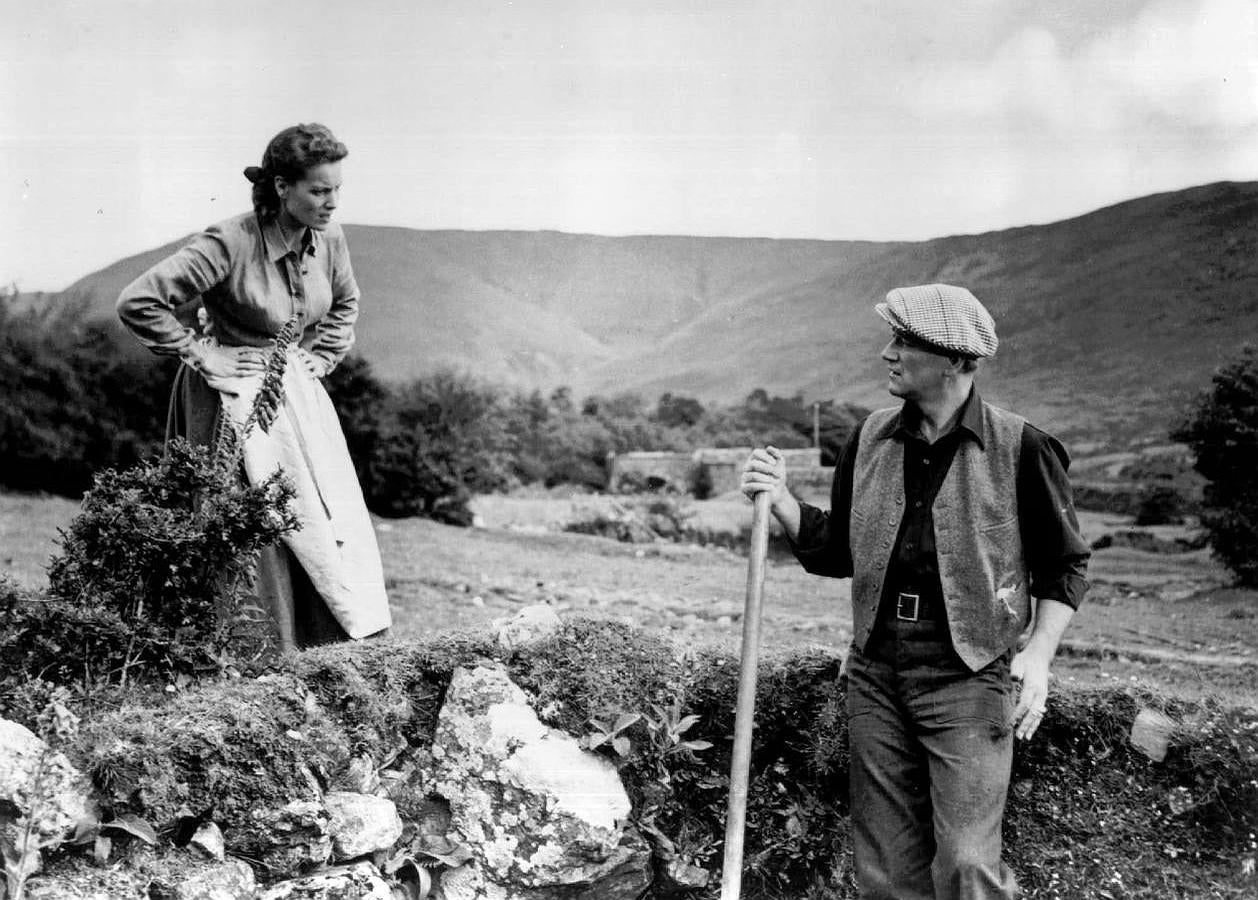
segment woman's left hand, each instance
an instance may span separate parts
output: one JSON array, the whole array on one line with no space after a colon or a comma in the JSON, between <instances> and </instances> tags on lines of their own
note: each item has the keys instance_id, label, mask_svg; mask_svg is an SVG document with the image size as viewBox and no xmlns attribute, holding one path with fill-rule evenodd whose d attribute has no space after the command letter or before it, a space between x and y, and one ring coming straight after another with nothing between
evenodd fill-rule
<instances>
[{"instance_id":1,"label":"woman's left hand","mask_svg":"<svg viewBox=\"0 0 1258 900\"><path fill-rule=\"evenodd\" d=\"M297 355L304 370L312 377L316 379L324 377L327 373L328 367L325 361L303 348L298 348Z\"/></svg>"}]
</instances>

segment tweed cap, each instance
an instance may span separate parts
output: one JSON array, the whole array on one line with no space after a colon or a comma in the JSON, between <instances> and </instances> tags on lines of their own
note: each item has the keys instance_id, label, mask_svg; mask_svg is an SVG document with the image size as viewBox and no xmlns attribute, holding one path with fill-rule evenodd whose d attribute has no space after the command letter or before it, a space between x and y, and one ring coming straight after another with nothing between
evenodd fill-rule
<instances>
[{"instance_id":1,"label":"tweed cap","mask_svg":"<svg viewBox=\"0 0 1258 900\"><path fill-rule=\"evenodd\" d=\"M998 342L992 317L972 293L964 288L941 283L892 289L886 296L886 302L875 305L876 311L894 330L907 333L920 340L957 354L973 358L992 357L997 350Z\"/></svg>"}]
</instances>

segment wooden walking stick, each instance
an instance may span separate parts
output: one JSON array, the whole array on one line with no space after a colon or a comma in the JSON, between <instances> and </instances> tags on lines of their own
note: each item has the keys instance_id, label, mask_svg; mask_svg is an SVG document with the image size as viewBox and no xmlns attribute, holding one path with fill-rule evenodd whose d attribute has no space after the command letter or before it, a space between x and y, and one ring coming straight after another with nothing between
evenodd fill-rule
<instances>
[{"instance_id":1,"label":"wooden walking stick","mask_svg":"<svg viewBox=\"0 0 1258 900\"><path fill-rule=\"evenodd\" d=\"M738 900L740 895L749 770L754 719L764 573L767 545L770 498L767 491L755 495L744 614L739 683L725 837L720 900Z\"/></svg>"}]
</instances>

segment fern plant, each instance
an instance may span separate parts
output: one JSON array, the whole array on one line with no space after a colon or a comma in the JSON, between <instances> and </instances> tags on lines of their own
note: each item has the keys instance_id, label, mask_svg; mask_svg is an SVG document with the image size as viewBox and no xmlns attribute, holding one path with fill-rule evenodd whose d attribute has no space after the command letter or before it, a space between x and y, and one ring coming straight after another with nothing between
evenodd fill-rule
<instances>
[{"instance_id":1,"label":"fern plant","mask_svg":"<svg viewBox=\"0 0 1258 900\"><path fill-rule=\"evenodd\" d=\"M0 858L3 862L5 877L3 897L9 900L23 900L27 879L40 869L42 849L60 844L65 827L64 813L58 809L55 798L58 791L64 789L65 777L64 758L60 759L53 745L71 743L78 734L79 718L58 700L51 700L40 714L38 723L40 736L44 743L35 764L35 769L22 792L24 804L7 803L5 809L0 809Z\"/></svg>"},{"instance_id":2,"label":"fern plant","mask_svg":"<svg viewBox=\"0 0 1258 900\"><path fill-rule=\"evenodd\" d=\"M254 426L268 434L276 418L284 399L283 379L287 366L288 348L300 334L301 321L299 314L293 314L272 341L261 385L244 423L238 429L228 415L220 415L213 444L213 456L216 462L230 473L235 471L243 452L244 443Z\"/></svg>"}]
</instances>

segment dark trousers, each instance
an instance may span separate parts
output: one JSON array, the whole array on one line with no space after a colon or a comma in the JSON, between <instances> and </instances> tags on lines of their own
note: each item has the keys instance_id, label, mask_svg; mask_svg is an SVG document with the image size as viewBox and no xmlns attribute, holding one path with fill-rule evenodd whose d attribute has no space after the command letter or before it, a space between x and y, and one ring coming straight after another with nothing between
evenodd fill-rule
<instances>
[{"instance_id":1,"label":"dark trousers","mask_svg":"<svg viewBox=\"0 0 1258 900\"><path fill-rule=\"evenodd\" d=\"M850 787L856 875L863 900L983 900L1018 896L1013 874L1001 860L1001 826L1011 769L1013 695L1007 655L977 673L971 672L928 622L895 622L879 629L863 653L853 647L847 665L847 697L851 755Z\"/></svg>"}]
</instances>

